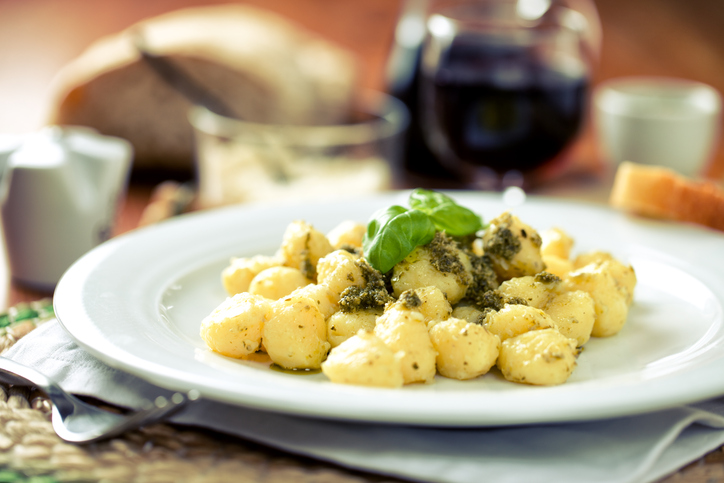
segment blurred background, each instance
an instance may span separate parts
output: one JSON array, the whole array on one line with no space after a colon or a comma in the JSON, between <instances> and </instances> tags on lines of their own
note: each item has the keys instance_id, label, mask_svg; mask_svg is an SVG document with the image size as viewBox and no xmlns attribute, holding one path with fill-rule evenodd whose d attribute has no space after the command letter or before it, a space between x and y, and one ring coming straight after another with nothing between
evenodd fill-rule
<instances>
[{"instance_id":1,"label":"blurred background","mask_svg":"<svg viewBox=\"0 0 724 483\"><path fill-rule=\"evenodd\" d=\"M59 72L101 38L121 31L142 20L187 7L227 4L244 4L262 8L280 15L341 48L352 56L357 65L356 88L389 91L390 54L394 51L396 27L409 0L264 0L233 1L165 0L0 0L0 135L33 132L44 126L48 119L54 82ZM600 55L591 74L591 89L612 78L630 76L661 76L682 78L707 84L724 93L724 1L714 0L581 0L593 2L600 18L601 38ZM603 160L597 146L589 108L580 134L567 153L569 160L564 170L546 178L536 188L537 194L574 197L606 203L615 166ZM116 233L122 233L145 223L145 215L151 212L150 222L175 214L166 202L160 215L153 215L155 190L161 181L178 177L180 173L170 170L150 179L133 178L123 213L117 222ZM724 177L724 143L718 141L710 161L699 175L721 182ZM447 182L444 176L421 180L414 176L395 179L392 187L411 188L416 186L453 188L462 186ZM347 192L346 185L358 188L360 177L345 172L348 184L334 182L333 176L323 183ZM14 288L10 298L32 300L39 295ZM308 194L319 190L301 183L296 193ZM370 187L375 188L380 177L372 164ZM224 135L216 135L213 148L224 149ZM177 181L193 180L194 171L185 171ZM310 181L320 183L316 176L329 173L327 168L318 169ZM186 123L185 110L177 110L177 121ZM111 118L132 118L132 109ZM191 130L179 143L190 143ZM175 203L176 191L167 197ZM7 287L0 285L0 292L7 292Z\"/></svg>"},{"instance_id":2,"label":"blurred background","mask_svg":"<svg viewBox=\"0 0 724 483\"><path fill-rule=\"evenodd\" d=\"M384 85L384 69L401 3L396 0L260 0L245 2L174 0L111 0L100 2L89 0L0 0L0 119L0 131L21 132L34 128L42 123L48 86L58 70L85 50L92 42L105 35L115 33L143 19L184 7L242 3L265 8L285 16L354 52L364 66L361 70L361 82L364 86L380 88Z\"/></svg>"},{"instance_id":3,"label":"blurred background","mask_svg":"<svg viewBox=\"0 0 724 483\"><path fill-rule=\"evenodd\" d=\"M185 0L110 0L101 2L90 0L0 0L0 132L10 133L31 131L43 125L47 103L48 88L57 72L96 39L121 30L142 19L183 7L227 3L249 3L279 13L347 49L356 56L360 66L359 81L363 87L385 90L385 70L402 4L399 0L257 0L246 2L210 2ZM600 63L594 74L594 84L613 77L636 75L654 75L683 77L704 82L724 92L724 2L708 0L596 0L603 33ZM581 165L594 165L598 162L590 142L584 141L591 133L585 133L575 158ZM707 176L719 178L724 174L724 162L716 161L707 170ZM724 155L720 143L714 158L721 160Z\"/></svg>"}]
</instances>

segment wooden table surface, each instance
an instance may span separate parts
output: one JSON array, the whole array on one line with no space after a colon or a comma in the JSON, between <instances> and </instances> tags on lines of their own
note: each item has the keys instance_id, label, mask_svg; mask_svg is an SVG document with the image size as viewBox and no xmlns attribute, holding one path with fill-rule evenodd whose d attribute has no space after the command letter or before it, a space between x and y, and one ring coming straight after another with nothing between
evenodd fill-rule
<instances>
[{"instance_id":1,"label":"wooden table surface","mask_svg":"<svg viewBox=\"0 0 724 483\"><path fill-rule=\"evenodd\" d=\"M47 88L56 72L97 37L120 30L143 18L177 8L211 2L184 0L118 0L98 2L94 0L0 0L0 132L18 133L32 131L42 126ZM597 0L596 5L600 14L603 36L601 59L595 75L595 83L619 76L646 75L681 77L706 82L724 93L724 2L717 0ZM282 13L356 53L362 66L362 86L379 89L384 88L384 69L400 5L400 0L249 0L248 2ZM130 186L118 218L116 234L135 229L154 186L135 182ZM0 294L4 294L3 306L36 299L47 294L16 286L10 279L6 263L0 263ZM589 127L584 133L575 150L577 161L583 165L600 165L593 135ZM724 143L719 143L712 161L703 174L719 181L724 175ZM674 481L705 481L678 479Z\"/></svg>"}]
</instances>

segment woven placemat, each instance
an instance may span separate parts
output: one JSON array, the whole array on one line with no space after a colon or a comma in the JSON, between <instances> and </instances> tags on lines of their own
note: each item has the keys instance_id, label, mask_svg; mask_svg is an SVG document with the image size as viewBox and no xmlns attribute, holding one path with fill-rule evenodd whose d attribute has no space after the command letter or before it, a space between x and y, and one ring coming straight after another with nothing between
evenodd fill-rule
<instances>
[{"instance_id":1,"label":"woven placemat","mask_svg":"<svg viewBox=\"0 0 724 483\"><path fill-rule=\"evenodd\" d=\"M354 471L291 455L233 437L206 430L159 423L133 431L115 439L87 445L77 445L64 442L55 434L50 421L50 406L45 395L32 388L0 385L0 469L0 483L30 482L34 483L75 482L203 483L212 482L267 483L398 483L403 481ZM39 325L54 317L51 300L45 299L28 304L21 304L0 315L0 354L4 352L21 338ZM666 479L661 483L711 483L724 482L724 452L721 447Z\"/></svg>"},{"instance_id":2,"label":"woven placemat","mask_svg":"<svg viewBox=\"0 0 724 483\"><path fill-rule=\"evenodd\" d=\"M175 482L306 483L335 483L392 482L401 481L351 471L331 465L293 456L237 438L198 428L191 428L159 423L133 431L115 439L87 445L65 443L55 434L50 421L50 405L45 395L32 388L0 385L0 469L0 483L17 482L49 483L54 482L131 482L148 483ZM0 315L0 354L4 352L25 335L42 323L53 318L51 300L45 299L28 304L21 304Z\"/></svg>"}]
</instances>

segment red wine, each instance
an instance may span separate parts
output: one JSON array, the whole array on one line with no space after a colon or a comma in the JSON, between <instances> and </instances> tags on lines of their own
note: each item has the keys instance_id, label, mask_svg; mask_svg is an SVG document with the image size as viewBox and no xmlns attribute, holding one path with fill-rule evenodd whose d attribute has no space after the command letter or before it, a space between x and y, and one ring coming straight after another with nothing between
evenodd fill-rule
<instances>
[{"instance_id":1,"label":"red wine","mask_svg":"<svg viewBox=\"0 0 724 483\"><path fill-rule=\"evenodd\" d=\"M427 87L434 91L426 94L433 96L433 123L448 151L452 151L452 162L486 166L501 173L512 170L528 172L542 165L560 153L578 133L584 117L588 80L581 69L572 69L568 66L544 65L538 60L530 60L525 57L525 51L480 49L474 50L469 46L455 50L453 46L444 65L440 67Z\"/></svg>"}]
</instances>

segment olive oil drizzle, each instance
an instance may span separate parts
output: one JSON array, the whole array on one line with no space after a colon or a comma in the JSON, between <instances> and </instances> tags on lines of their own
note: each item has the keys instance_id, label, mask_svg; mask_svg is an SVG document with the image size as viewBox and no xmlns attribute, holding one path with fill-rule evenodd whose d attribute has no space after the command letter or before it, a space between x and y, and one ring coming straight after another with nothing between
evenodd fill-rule
<instances>
[{"instance_id":1,"label":"olive oil drizzle","mask_svg":"<svg viewBox=\"0 0 724 483\"><path fill-rule=\"evenodd\" d=\"M304 376L307 375L311 375L321 373L321 369L318 368L314 369L287 369L275 363L273 363L268 367L273 371L288 374Z\"/></svg>"}]
</instances>

